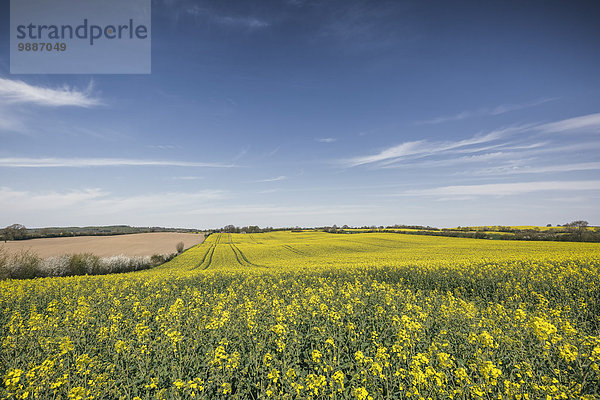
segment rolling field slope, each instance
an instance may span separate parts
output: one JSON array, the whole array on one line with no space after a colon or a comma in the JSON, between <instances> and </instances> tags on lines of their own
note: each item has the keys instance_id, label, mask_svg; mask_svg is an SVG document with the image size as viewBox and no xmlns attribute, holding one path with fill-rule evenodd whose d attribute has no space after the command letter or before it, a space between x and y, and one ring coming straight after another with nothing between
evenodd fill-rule
<instances>
[{"instance_id":1,"label":"rolling field slope","mask_svg":"<svg viewBox=\"0 0 600 400\"><path fill-rule=\"evenodd\" d=\"M570 258L595 257L600 249L599 244L557 242L553 243L496 241L442 237L427 237L415 235L401 235L392 233L334 234L313 231L298 233L287 231L255 234L214 234L208 237L203 245L195 247L161 268L168 269L177 268L177 272L200 269L223 270L248 270L247 266L258 267L271 271L335 268L372 267L399 267L421 265L449 265L528 260L562 260Z\"/></svg>"},{"instance_id":2,"label":"rolling field slope","mask_svg":"<svg viewBox=\"0 0 600 400\"><path fill-rule=\"evenodd\" d=\"M600 350L600 245L587 243L511 242L378 233L343 235L318 232L277 232L258 234L215 234L170 262L152 270L109 276L54 278L0 282L1 398L192 399L239 398L430 399L523 399L598 398Z\"/></svg>"}]
</instances>

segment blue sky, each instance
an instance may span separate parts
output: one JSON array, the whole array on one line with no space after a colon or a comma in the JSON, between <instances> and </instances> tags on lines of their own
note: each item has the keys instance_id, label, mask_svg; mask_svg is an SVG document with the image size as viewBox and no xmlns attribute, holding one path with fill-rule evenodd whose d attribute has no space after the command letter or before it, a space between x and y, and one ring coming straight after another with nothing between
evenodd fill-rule
<instances>
[{"instance_id":1,"label":"blue sky","mask_svg":"<svg viewBox=\"0 0 600 400\"><path fill-rule=\"evenodd\" d=\"M560 224L581 218L600 225L600 7L593 1L452 1L385 2L283 0L258 2L159 0L152 3L152 74L143 75L10 75L8 1L0 2L0 226L21 222L28 227L119 224L208 228L226 225L295 226L416 224L438 226Z\"/></svg>"}]
</instances>

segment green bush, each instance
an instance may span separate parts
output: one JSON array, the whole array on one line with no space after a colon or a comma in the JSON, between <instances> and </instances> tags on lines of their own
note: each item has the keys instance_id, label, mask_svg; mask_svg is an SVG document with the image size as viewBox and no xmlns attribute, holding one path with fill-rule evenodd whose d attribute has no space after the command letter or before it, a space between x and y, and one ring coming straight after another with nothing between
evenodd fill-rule
<instances>
[{"instance_id":1,"label":"green bush","mask_svg":"<svg viewBox=\"0 0 600 400\"><path fill-rule=\"evenodd\" d=\"M21 250L20 252L16 253L11 256L9 255L6 259L8 262L6 268L8 271L8 278L23 279L30 279L39 276L39 268L41 260L38 255L30 250Z\"/></svg>"},{"instance_id":2,"label":"green bush","mask_svg":"<svg viewBox=\"0 0 600 400\"><path fill-rule=\"evenodd\" d=\"M174 258L177 254L178 253L173 253L169 254L155 254L150 257L152 267L154 267L167 262Z\"/></svg>"},{"instance_id":3,"label":"green bush","mask_svg":"<svg viewBox=\"0 0 600 400\"><path fill-rule=\"evenodd\" d=\"M87 268L86 261L83 254L73 254L70 258L67 267L66 275L83 275L87 272Z\"/></svg>"},{"instance_id":4,"label":"green bush","mask_svg":"<svg viewBox=\"0 0 600 400\"><path fill-rule=\"evenodd\" d=\"M9 272L7 268L8 264L8 255L4 247L0 247L0 280L3 279L7 279L9 276Z\"/></svg>"}]
</instances>

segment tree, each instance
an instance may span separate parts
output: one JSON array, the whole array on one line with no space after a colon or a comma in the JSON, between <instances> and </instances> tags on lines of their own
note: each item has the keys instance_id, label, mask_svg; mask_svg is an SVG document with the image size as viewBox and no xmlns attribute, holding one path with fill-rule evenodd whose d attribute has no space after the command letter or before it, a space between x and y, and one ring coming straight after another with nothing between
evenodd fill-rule
<instances>
[{"instance_id":1,"label":"tree","mask_svg":"<svg viewBox=\"0 0 600 400\"><path fill-rule=\"evenodd\" d=\"M587 230L588 222L583 220L577 220L566 224L564 226L572 229L567 229L570 231L577 237L579 241L583 241L584 235L589 237Z\"/></svg>"},{"instance_id":2,"label":"tree","mask_svg":"<svg viewBox=\"0 0 600 400\"><path fill-rule=\"evenodd\" d=\"M5 242L8 240L15 240L24 239L27 235L27 231L26 227L20 224L13 224L8 226L2 230L2 235Z\"/></svg>"},{"instance_id":3,"label":"tree","mask_svg":"<svg viewBox=\"0 0 600 400\"><path fill-rule=\"evenodd\" d=\"M176 246L176 249L177 253L182 253L184 248L184 243L182 242L178 242Z\"/></svg>"},{"instance_id":4,"label":"tree","mask_svg":"<svg viewBox=\"0 0 600 400\"><path fill-rule=\"evenodd\" d=\"M235 227L234 225L230 224L231 225L226 225L223 229L224 232L229 233L235 233L239 232L239 228Z\"/></svg>"},{"instance_id":5,"label":"tree","mask_svg":"<svg viewBox=\"0 0 600 400\"><path fill-rule=\"evenodd\" d=\"M578 221L573 221L564 225L566 227L584 228L588 226L589 224L587 221L583 220L576 220Z\"/></svg>"}]
</instances>

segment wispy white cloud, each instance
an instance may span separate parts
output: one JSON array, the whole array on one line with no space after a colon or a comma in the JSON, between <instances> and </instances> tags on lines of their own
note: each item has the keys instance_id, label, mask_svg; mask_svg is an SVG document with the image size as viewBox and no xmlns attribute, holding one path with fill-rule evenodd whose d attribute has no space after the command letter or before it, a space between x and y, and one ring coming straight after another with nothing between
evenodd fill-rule
<instances>
[{"instance_id":1,"label":"wispy white cloud","mask_svg":"<svg viewBox=\"0 0 600 400\"><path fill-rule=\"evenodd\" d=\"M500 151L487 153L478 154L453 158L449 158L437 160L429 160L417 162L410 161L406 162L400 162L388 165L382 166L382 168L389 169L413 167L420 168L434 168L454 166L464 164L472 164L506 159L514 156L514 153L507 153Z\"/></svg>"},{"instance_id":2,"label":"wispy white cloud","mask_svg":"<svg viewBox=\"0 0 600 400\"><path fill-rule=\"evenodd\" d=\"M333 217L345 219L349 215L373 212L378 206L368 205L336 204L332 205L282 204L267 204L227 203L235 198L240 198L226 191L208 189L191 192L160 192L144 194L120 195L95 188L89 189L54 191L39 191L17 190L6 187L0 187L0 220L14 221L30 226L46 226L93 225L115 223L122 223L141 226L155 225L199 227L222 226L231 221L238 225L250 224L291 225L310 217L315 217L309 224L317 224L325 218L324 224L333 224L328 219ZM289 216L294 218L286 220L280 218Z\"/></svg>"},{"instance_id":3,"label":"wispy white cloud","mask_svg":"<svg viewBox=\"0 0 600 400\"><path fill-rule=\"evenodd\" d=\"M256 193L261 194L270 194L274 193L281 192L281 189L276 188L272 188L272 189L261 190Z\"/></svg>"},{"instance_id":4,"label":"wispy white cloud","mask_svg":"<svg viewBox=\"0 0 600 400\"><path fill-rule=\"evenodd\" d=\"M182 180L186 181L199 180L204 179L203 177L197 176L175 176L177 177L173 177L170 179L177 180Z\"/></svg>"},{"instance_id":5,"label":"wispy white cloud","mask_svg":"<svg viewBox=\"0 0 600 400\"><path fill-rule=\"evenodd\" d=\"M287 179L287 177L282 175L277 177L260 180L253 181L257 183L268 182L272 182L281 181Z\"/></svg>"},{"instance_id":6,"label":"wispy white cloud","mask_svg":"<svg viewBox=\"0 0 600 400\"><path fill-rule=\"evenodd\" d=\"M91 212L101 216L107 209L111 213L124 213L133 211L145 213L149 215L154 214L177 214L189 212L197 207L199 203L205 203L226 198L228 194L221 190L208 189L192 192L168 192L144 194L125 196L111 195L104 198L98 199L87 205L87 209Z\"/></svg>"},{"instance_id":7,"label":"wispy white cloud","mask_svg":"<svg viewBox=\"0 0 600 400\"><path fill-rule=\"evenodd\" d=\"M481 147L470 147L467 149L457 149L448 151L443 154L446 158L434 159L427 159L424 161L416 161L411 159L401 162L381 166L381 168L387 169L406 168L410 167L415 168L437 168L442 167L457 166L465 164L478 164L501 161L507 161L511 162L511 168L524 163L525 162L534 160L537 156L548 153L562 152L565 150L573 150L571 146L563 147L548 147L549 142L536 142L531 144L514 145L503 143ZM473 170L469 168L464 174L474 174ZM476 153L473 154L455 157L455 155L465 153ZM577 148L588 148L578 144Z\"/></svg>"},{"instance_id":8,"label":"wispy white cloud","mask_svg":"<svg viewBox=\"0 0 600 400\"><path fill-rule=\"evenodd\" d=\"M8 157L6 158L0 158L0 167L17 167L40 168L65 167L77 168L86 167L109 167L132 166L165 166L188 167L205 167L226 168L235 167L235 165L227 164L212 163L177 161L153 160L126 159L110 158L24 158Z\"/></svg>"},{"instance_id":9,"label":"wispy white cloud","mask_svg":"<svg viewBox=\"0 0 600 400\"><path fill-rule=\"evenodd\" d=\"M545 98L526 103L518 104L505 104L489 108L483 108L476 110L466 110L450 116L443 116L416 122L417 125L434 124L438 124L446 122L463 120L469 118L487 116L494 116L504 114L510 112L528 108L543 104L557 99L555 98Z\"/></svg>"},{"instance_id":10,"label":"wispy white cloud","mask_svg":"<svg viewBox=\"0 0 600 400\"><path fill-rule=\"evenodd\" d=\"M600 180L590 180L588 181L546 181L486 184L472 185L463 185L445 186L428 189L410 190L400 193L400 195L409 196L501 196L514 195L544 191L581 191L600 190Z\"/></svg>"},{"instance_id":11,"label":"wispy white cloud","mask_svg":"<svg viewBox=\"0 0 600 400\"><path fill-rule=\"evenodd\" d=\"M280 146L277 146L276 148L266 154L266 157L269 157L274 155L279 152L280 148Z\"/></svg>"},{"instance_id":12,"label":"wispy white cloud","mask_svg":"<svg viewBox=\"0 0 600 400\"><path fill-rule=\"evenodd\" d=\"M351 167L361 165L368 164L391 159L398 159L407 156L425 152L427 143L426 141L422 140L418 141L405 142L399 145L394 146L381 151L379 153L367 156L354 157L346 160L342 160L342 163Z\"/></svg>"},{"instance_id":13,"label":"wispy white cloud","mask_svg":"<svg viewBox=\"0 0 600 400\"><path fill-rule=\"evenodd\" d=\"M5 131L23 133L27 133L26 127L24 123L20 117L16 115L16 110L8 110L7 108L3 108L0 103L0 132Z\"/></svg>"},{"instance_id":14,"label":"wispy white cloud","mask_svg":"<svg viewBox=\"0 0 600 400\"><path fill-rule=\"evenodd\" d=\"M207 215L223 214L226 215L239 215L246 216L251 215L262 216L266 215L287 216L334 216L347 216L355 213L358 214L371 211L378 207L367 205L341 205L319 206L294 205L288 206L283 206L271 204L265 205L239 205L212 207L205 207L195 210L192 214Z\"/></svg>"},{"instance_id":15,"label":"wispy white cloud","mask_svg":"<svg viewBox=\"0 0 600 400\"><path fill-rule=\"evenodd\" d=\"M246 17L224 16L220 16L213 18L218 22L222 24L233 26L242 27L251 29L255 29L266 28L271 24L263 20L253 17Z\"/></svg>"},{"instance_id":16,"label":"wispy white cloud","mask_svg":"<svg viewBox=\"0 0 600 400\"><path fill-rule=\"evenodd\" d=\"M85 90L80 90L66 86L58 88L53 88L31 85L23 81L0 78L0 102L8 104L30 104L42 106L53 107L71 106L89 108L103 104L98 98L92 96L93 86L92 80Z\"/></svg>"},{"instance_id":17,"label":"wispy white cloud","mask_svg":"<svg viewBox=\"0 0 600 400\"><path fill-rule=\"evenodd\" d=\"M209 19L212 22L221 25L252 30L265 28L270 26L270 23L263 19L252 16L243 16L221 15L210 9L196 5L192 5L185 10L187 14L197 17L201 17Z\"/></svg>"},{"instance_id":18,"label":"wispy white cloud","mask_svg":"<svg viewBox=\"0 0 600 400\"><path fill-rule=\"evenodd\" d=\"M588 130L596 133L600 132L600 113L595 113L567 119L538 126L538 129L544 132L552 133L556 133L569 131Z\"/></svg>"},{"instance_id":19,"label":"wispy white cloud","mask_svg":"<svg viewBox=\"0 0 600 400\"><path fill-rule=\"evenodd\" d=\"M81 203L106 196L105 192L97 188L92 188L80 190L73 190L60 192L52 191L41 193L15 190L7 187L0 187L0 209L9 210L14 214L21 210L50 210L64 208L68 208Z\"/></svg>"},{"instance_id":20,"label":"wispy white cloud","mask_svg":"<svg viewBox=\"0 0 600 400\"><path fill-rule=\"evenodd\" d=\"M493 167L471 172L474 175L500 175L523 174L559 173L564 172L600 170L600 162L589 162L585 163L575 163L569 164L549 165L533 167L527 166L521 166L513 165Z\"/></svg>"},{"instance_id":21,"label":"wispy white cloud","mask_svg":"<svg viewBox=\"0 0 600 400\"><path fill-rule=\"evenodd\" d=\"M148 149L149 148L164 150L170 150L180 148L182 147L178 145L166 144L164 145L147 145Z\"/></svg>"},{"instance_id":22,"label":"wispy white cloud","mask_svg":"<svg viewBox=\"0 0 600 400\"><path fill-rule=\"evenodd\" d=\"M126 196L118 196L100 189L96 188L62 191L37 192L16 190L8 187L0 187L0 209L5 211L10 210L11 215L18 217L31 212L39 213L50 210L78 215L88 214L98 216L131 211L153 213L161 213L171 208L181 212L195 208L199 201L217 200L225 198L227 194L223 191L210 189L193 192L173 192L142 194ZM0 217L7 217L7 215L0 213Z\"/></svg>"},{"instance_id":23,"label":"wispy white cloud","mask_svg":"<svg viewBox=\"0 0 600 400\"><path fill-rule=\"evenodd\" d=\"M421 164L426 166L445 165L474 161L480 152L489 152L495 150L498 157L502 153L506 156L510 155L519 157L534 154L574 151L576 147L581 150L590 150L598 145L593 143L559 144L547 140L540 142L540 135L552 133L569 132L600 132L600 113L595 113L548 123L532 123L500 129L486 134L479 134L467 139L452 141L433 141L425 140L409 141L384 149L377 153L368 155L354 157L340 160L339 164L346 167L375 164L378 168L394 168L408 165L417 166L414 160L419 158L434 157L438 158ZM471 159L464 157L454 158L453 154L475 155ZM491 157L482 154L480 158Z\"/></svg>"},{"instance_id":24,"label":"wispy white cloud","mask_svg":"<svg viewBox=\"0 0 600 400\"><path fill-rule=\"evenodd\" d=\"M37 122L35 111L35 107L47 107L51 108L68 107L92 108L103 104L101 100L93 95L93 81L83 90L70 87L66 85L56 88L32 85L20 80L13 80L0 77L0 132L14 132L25 135L34 136L35 132L43 131L47 126ZM39 127L32 128L35 124Z\"/></svg>"},{"instance_id":25,"label":"wispy white cloud","mask_svg":"<svg viewBox=\"0 0 600 400\"><path fill-rule=\"evenodd\" d=\"M405 142L400 144L383 150L378 153L372 155L355 157L341 161L342 165L349 167L375 163L383 163L380 165L385 165L399 161L407 157L423 157L460 149L469 152L466 148L470 146L492 142L519 130L521 128L510 128L508 129L496 130L483 135L477 135L467 139L456 141L448 141L442 142L438 141L432 142L424 140ZM482 151L479 148L475 151Z\"/></svg>"},{"instance_id":26,"label":"wispy white cloud","mask_svg":"<svg viewBox=\"0 0 600 400\"><path fill-rule=\"evenodd\" d=\"M242 148L238 154L234 157L233 156L233 161L236 161L240 159L246 155L249 151L249 146L245 146L247 147Z\"/></svg>"},{"instance_id":27,"label":"wispy white cloud","mask_svg":"<svg viewBox=\"0 0 600 400\"><path fill-rule=\"evenodd\" d=\"M321 143L332 143L337 141L337 139L335 138L320 138L316 140Z\"/></svg>"},{"instance_id":28,"label":"wispy white cloud","mask_svg":"<svg viewBox=\"0 0 600 400\"><path fill-rule=\"evenodd\" d=\"M311 7L316 7L323 18L319 28L315 31L316 35L315 39L321 41L333 40L340 49L351 52L369 52L375 49L383 49L394 46L395 50L401 52L408 47L411 40L407 35L407 28L410 24L405 14L398 14L393 19L394 23L388 23L382 26L382 20L389 20L395 10L382 2L378 2L375 6L370 2L349 2L343 7L339 7L330 2L312 2Z\"/></svg>"}]
</instances>

